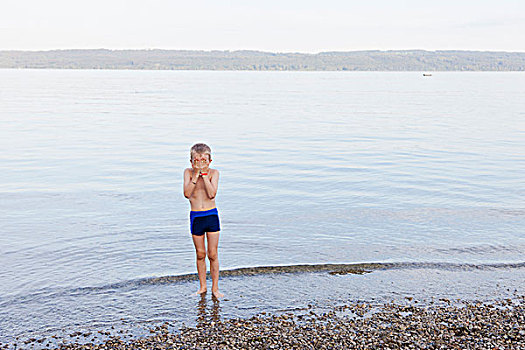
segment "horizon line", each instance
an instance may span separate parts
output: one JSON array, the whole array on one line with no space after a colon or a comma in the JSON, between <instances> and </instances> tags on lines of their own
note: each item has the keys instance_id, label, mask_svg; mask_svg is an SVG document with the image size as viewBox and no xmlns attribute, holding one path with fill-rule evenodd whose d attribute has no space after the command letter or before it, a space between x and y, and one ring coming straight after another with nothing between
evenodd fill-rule
<instances>
[{"instance_id":1,"label":"horizon line","mask_svg":"<svg viewBox=\"0 0 525 350\"><path fill-rule=\"evenodd\" d=\"M0 52L43 52L66 51L91 51L95 50L116 51L164 51L207 52L256 52L278 54L294 54L315 55L323 53L338 53L361 52L376 52L409 51L432 52L452 52L456 51L467 52L480 52L503 53L525 53L525 51L488 50L444 49L435 49L431 50L425 49L378 49L356 50L332 50L312 52L290 51L270 51L254 49L175 49L153 48L131 48L117 49L100 47L102 48L72 48L50 49L0 49Z\"/></svg>"}]
</instances>

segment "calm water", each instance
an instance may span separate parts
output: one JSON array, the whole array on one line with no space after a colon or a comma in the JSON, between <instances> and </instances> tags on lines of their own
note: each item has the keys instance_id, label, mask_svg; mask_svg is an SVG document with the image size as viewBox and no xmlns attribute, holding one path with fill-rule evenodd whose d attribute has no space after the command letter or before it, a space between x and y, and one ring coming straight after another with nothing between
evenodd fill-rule
<instances>
[{"instance_id":1,"label":"calm water","mask_svg":"<svg viewBox=\"0 0 525 350\"><path fill-rule=\"evenodd\" d=\"M189 232L188 203L182 194L182 172L189 164L189 147L196 142L206 142L213 148L213 166L222 171L217 199L222 225L220 248L221 268L278 265L367 262L397 262L475 264L522 264L525 260L525 73L438 73L424 78L421 73L125 71L55 70L0 70L0 315L0 342L18 334L53 332L62 327L85 327L126 317L136 322L185 317L196 306L185 296L198 286L192 282L161 286L133 283L142 279L194 272L194 253ZM525 285L524 265L481 272L451 272L437 265L422 272L375 272L360 279L358 291L348 287L354 276L238 277L223 280L223 288L236 302L222 303L223 315L235 315L246 309L260 310L293 304L294 300L328 300L327 291L314 286L331 282L341 299L386 290L379 281L422 279L442 292L450 287L439 283L445 273L458 283L459 295L486 296L500 293L500 287ZM308 279L309 288L296 287L286 278ZM273 287L260 294L254 291L291 283L291 291ZM239 290L249 288L252 297L241 299Z\"/></svg>"}]
</instances>

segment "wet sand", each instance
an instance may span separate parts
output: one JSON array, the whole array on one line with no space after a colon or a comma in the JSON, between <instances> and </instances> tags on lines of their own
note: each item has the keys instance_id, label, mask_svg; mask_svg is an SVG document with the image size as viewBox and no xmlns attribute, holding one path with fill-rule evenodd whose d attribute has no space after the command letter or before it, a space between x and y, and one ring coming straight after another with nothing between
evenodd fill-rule
<instances>
[{"instance_id":1,"label":"wet sand","mask_svg":"<svg viewBox=\"0 0 525 350\"><path fill-rule=\"evenodd\" d=\"M150 329L150 335L136 338L129 334L116 334L110 330L94 334L72 333L69 339L63 339L52 347L58 349L338 349L438 349L442 348L483 349L525 349L525 296L516 295L512 297L488 302L440 299L427 303L408 297L402 302L380 304L363 301L347 303L322 312L312 307L279 314L262 313L252 317L221 320L218 314L203 312L196 326L173 330L168 322ZM17 346L24 348L38 347L49 348L50 344L42 339L30 339Z\"/></svg>"}]
</instances>

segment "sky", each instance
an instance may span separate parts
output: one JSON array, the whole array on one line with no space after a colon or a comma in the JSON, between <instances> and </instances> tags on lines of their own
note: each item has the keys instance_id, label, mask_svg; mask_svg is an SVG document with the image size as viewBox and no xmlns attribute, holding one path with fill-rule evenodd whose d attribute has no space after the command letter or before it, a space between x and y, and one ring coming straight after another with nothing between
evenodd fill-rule
<instances>
[{"instance_id":1,"label":"sky","mask_svg":"<svg viewBox=\"0 0 525 350\"><path fill-rule=\"evenodd\" d=\"M525 0L431 0L357 0L230 0L184 0L92 0L88 1L70 0L1 0L0 5L0 50L35 50L104 48L113 49L241 50L256 50L278 52L295 52L314 53L327 51L382 50L403 50L407 49L444 50L525 51Z\"/></svg>"}]
</instances>

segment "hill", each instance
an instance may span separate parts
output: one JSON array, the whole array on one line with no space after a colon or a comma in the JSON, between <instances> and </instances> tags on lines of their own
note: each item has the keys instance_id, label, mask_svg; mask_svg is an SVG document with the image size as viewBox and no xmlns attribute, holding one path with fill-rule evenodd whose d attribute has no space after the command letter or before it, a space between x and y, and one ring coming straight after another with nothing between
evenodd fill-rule
<instances>
[{"instance_id":1,"label":"hill","mask_svg":"<svg viewBox=\"0 0 525 350\"><path fill-rule=\"evenodd\" d=\"M0 51L0 68L49 68L72 69L138 69L161 70L261 70L284 71L525 71L525 52L459 51L435 51L413 50L374 51L324 52L315 54L295 53L276 53L244 50L238 51L202 51L180 50L139 50L76 49L72 50L28 51Z\"/></svg>"}]
</instances>

